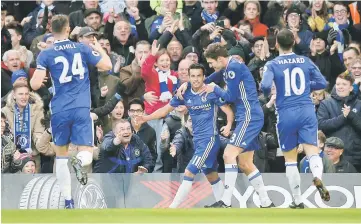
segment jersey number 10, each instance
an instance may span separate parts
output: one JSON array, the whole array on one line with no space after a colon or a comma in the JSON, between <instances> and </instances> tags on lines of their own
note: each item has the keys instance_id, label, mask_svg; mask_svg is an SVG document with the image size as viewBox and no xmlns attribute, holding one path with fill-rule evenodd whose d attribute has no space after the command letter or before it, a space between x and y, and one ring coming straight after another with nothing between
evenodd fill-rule
<instances>
[{"instance_id":1,"label":"jersey number 10","mask_svg":"<svg viewBox=\"0 0 361 224\"><path fill-rule=\"evenodd\" d=\"M292 88L292 92L296 95L301 95L304 93L305 89L305 77L304 73L302 69L298 67L296 67L292 69L291 73L290 75L290 70L289 68L283 71L285 79L285 96L290 96L292 95L291 90ZM299 77L300 85L300 87L297 86L297 84L296 79L297 81L297 76Z\"/></svg>"},{"instance_id":2,"label":"jersey number 10","mask_svg":"<svg viewBox=\"0 0 361 224\"><path fill-rule=\"evenodd\" d=\"M60 76L59 81L61 84L71 82L72 80L72 76L67 76L67 75L69 71L69 63L67 59L63 56L59 56L55 58L55 62L56 64L61 63L63 64L63 69ZM84 79L84 76L85 70L83 66L81 55L80 53L75 53L74 56L72 65L72 69L71 71L72 75L79 75L79 77L80 79Z\"/></svg>"}]
</instances>

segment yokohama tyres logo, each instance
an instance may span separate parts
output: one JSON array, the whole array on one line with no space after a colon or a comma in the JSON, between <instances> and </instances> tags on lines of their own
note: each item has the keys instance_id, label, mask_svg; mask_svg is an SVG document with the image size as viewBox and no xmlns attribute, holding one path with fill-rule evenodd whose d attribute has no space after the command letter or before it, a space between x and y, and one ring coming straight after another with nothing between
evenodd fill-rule
<instances>
[{"instance_id":1,"label":"yokohama tyres logo","mask_svg":"<svg viewBox=\"0 0 361 224\"><path fill-rule=\"evenodd\" d=\"M141 181L142 184L153 191L162 196L163 200L156 204L153 208L168 208L172 202L180 185L179 181ZM208 182L194 182L191 191L188 195L186 199L177 207L179 208L191 208L205 198L212 194L212 190Z\"/></svg>"}]
</instances>

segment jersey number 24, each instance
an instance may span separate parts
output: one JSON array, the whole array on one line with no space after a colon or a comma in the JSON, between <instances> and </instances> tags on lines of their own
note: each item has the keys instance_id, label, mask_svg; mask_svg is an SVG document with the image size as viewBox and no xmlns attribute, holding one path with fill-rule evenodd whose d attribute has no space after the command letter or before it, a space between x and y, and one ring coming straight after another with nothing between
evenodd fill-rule
<instances>
[{"instance_id":1,"label":"jersey number 24","mask_svg":"<svg viewBox=\"0 0 361 224\"><path fill-rule=\"evenodd\" d=\"M63 56L59 56L55 58L55 62L56 64L61 63L63 64L63 69L60 76L59 81L61 84L71 82L72 80L72 76L67 76L67 75L69 71L69 63L67 59ZM81 79L84 79L84 76L85 70L83 66L81 55L80 53L75 53L74 56L72 64L72 69L71 71L72 75L79 75L80 80Z\"/></svg>"},{"instance_id":2,"label":"jersey number 24","mask_svg":"<svg viewBox=\"0 0 361 224\"><path fill-rule=\"evenodd\" d=\"M283 71L284 75L285 85L285 96L290 96L292 95L291 90L296 95L301 95L304 93L305 89L305 77L304 73L302 69L298 67L296 67L291 70L291 73L289 68ZM299 77L300 84L299 88L297 85L297 81L296 83L297 77Z\"/></svg>"}]
</instances>

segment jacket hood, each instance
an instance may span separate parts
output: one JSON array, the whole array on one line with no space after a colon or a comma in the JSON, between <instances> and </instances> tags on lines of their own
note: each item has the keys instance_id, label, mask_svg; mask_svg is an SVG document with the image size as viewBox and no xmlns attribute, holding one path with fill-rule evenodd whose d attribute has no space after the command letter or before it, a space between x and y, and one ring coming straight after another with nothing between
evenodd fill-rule
<instances>
[{"instance_id":1,"label":"jacket hood","mask_svg":"<svg viewBox=\"0 0 361 224\"><path fill-rule=\"evenodd\" d=\"M29 102L32 106L32 109L35 110L42 110L44 105L41 97L37 93L31 92L29 94ZM15 102L14 97L14 93L15 92L11 91L7 98L7 102L6 107L7 107L12 111L14 110Z\"/></svg>"},{"instance_id":2,"label":"jacket hood","mask_svg":"<svg viewBox=\"0 0 361 224\"><path fill-rule=\"evenodd\" d=\"M345 97L341 97L337 95L335 86L334 86L331 92L331 97L337 100L337 101L341 101L345 103L352 101L353 101L357 98L357 94L356 96L353 91L351 92L349 96Z\"/></svg>"}]
</instances>

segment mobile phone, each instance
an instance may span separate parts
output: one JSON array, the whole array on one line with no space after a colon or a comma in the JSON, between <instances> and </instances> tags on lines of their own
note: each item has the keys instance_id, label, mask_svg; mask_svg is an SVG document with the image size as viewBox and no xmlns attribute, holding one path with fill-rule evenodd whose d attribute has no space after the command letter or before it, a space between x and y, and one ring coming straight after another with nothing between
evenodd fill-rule
<instances>
[{"instance_id":1,"label":"mobile phone","mask_svg":"<svg viewBox=\"0 0 361 224\"><path fill-rule=\"evenodd\" d=\"M224 20L220 20L216 21L216 26L218 26L224 28Z\"/></svg>"}]
</instances>

